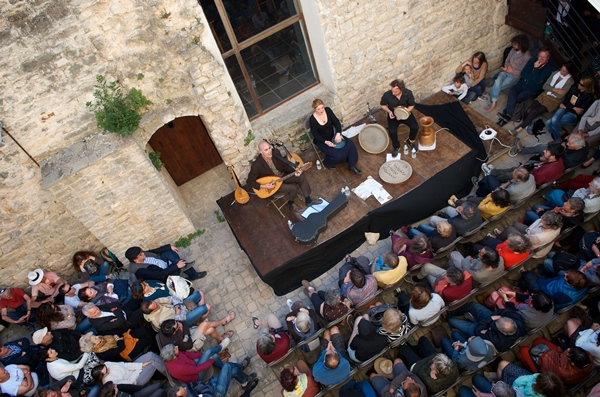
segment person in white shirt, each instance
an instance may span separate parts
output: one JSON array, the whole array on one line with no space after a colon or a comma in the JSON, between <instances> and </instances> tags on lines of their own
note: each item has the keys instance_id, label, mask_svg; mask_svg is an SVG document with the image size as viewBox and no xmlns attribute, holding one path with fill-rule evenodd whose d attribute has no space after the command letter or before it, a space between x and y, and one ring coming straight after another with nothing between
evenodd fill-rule
<instances>
[{"instance_id":1,"label":"person in white shirt","mask_svg":"<svg viewBox=\"0 0 600 397\"><path fill-rule=\"evenodd\" d=\"M149 382L156 370L166 376L167 372L164 363L159 356L151 352L149 352L137 358L134 362L129 363L125 362L106 362L93 368L92 375L99 383L105 383L111 381L116 384L127 384L144 385Z\"/></svg>"},{"instance_id":2,"label":"person in white shirt","mask_svg":"<svg viewBox=\"0 0 600 397\"><path fill-rule=\"evenodd\" d=\"M442 91L455 97L459 100L462 100L466 95L468 91L468 87L465 81L465 76L461 73L457 73L453 79L453 84L446 86L442 87Z\"/></svg>"},{"instance_id":3,"label":"person in white shirt","mask_svg":"<svg viewBox=\"0 0 600 397\"><path fill-rule=\"evenodd\" d=\"M30 367L26 365L16 365L12 364L0 369L0 387L3 393L5 393L11 396L32 396L36 390L38 385L38 377L36 373L30 371Z\"/></svg>"}]
</instances>

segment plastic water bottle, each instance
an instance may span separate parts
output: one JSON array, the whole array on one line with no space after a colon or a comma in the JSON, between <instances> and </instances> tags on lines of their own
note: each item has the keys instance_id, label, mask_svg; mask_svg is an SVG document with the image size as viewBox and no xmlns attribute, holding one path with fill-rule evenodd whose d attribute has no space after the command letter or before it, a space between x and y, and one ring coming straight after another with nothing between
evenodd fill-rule
<instances>
[{"instance_id":1,"label":"plastic water bottle","mask_svg":"<svg viewBox=\"0 0 600 397\"><path fill-rule=\"evenodd\" d=\"M318 170L321 170L322 168L321 162L318 160L316 162L316 166Z\"/></svg>"},{"instance_id":2,"label":"plastic water bottle","mask_svg":"<svg viewBox=\"0 0 600 397\"><path fill-rule=\"evenodd\" d=\"M411 156L413 159L416 158L417 152L414 148L413 148L411 152Z\"/></svg>"},{"instance_id":3,"label":"plastic water bottle","mask_svg":"<svg viewBox=\"0 0 600 397\"><path fill-rule=\"evenodd\" d=\"M406 143L404 146L404 155L408 155L409 151L408 145Z\"/></svg>"},{"instance_id":4,"label":"plastic water bottle","mask_svg":"<svg viewBox=\"0 0 600 397\"><path fill-rule=\"evenodd\" d=\"M545 37L547 38L552 34L553 28L550 22L548 21L546 24L544 32Z\"/></svg>"}]
</instances>

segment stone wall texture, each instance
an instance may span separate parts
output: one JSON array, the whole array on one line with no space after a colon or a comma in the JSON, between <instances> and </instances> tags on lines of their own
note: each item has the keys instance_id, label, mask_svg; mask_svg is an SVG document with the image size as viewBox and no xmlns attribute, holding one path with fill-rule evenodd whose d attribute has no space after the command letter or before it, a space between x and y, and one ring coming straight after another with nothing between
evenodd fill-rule
<instances>
[{"instance_id":1,"label":"stone wall texture","mask_svg":"<svg viewBox=\"0 0 600 397\"><path fill-rule=\"evenodd\" d=\"M39 168L35 164L9 137L3 136L3 145L0 150L0 286L14 285L23 287L27 285L27 273L37 268L52 268L67 276L73 274L70 258L75 251L83 249L100 250L103 245L52 193L42 188Z\"/></svg>"},{"instance_id":2,"label":"stone wall texture","mask_svg":"<svg viewBox=\"0 0 600 397\"><path fill-rule=\"evenodd\" d=\"M311 42L323 42L327 52L313 55L329 67L333 87L318 86L250 123L216 46L201 7L193 0L11 0L0 3L0 93L0 116L5 127L32 157L45 166L53 165L58 173L44 173L7 137L1 152L0 187L2 226L0 230L0 276L15 283L37 264L63 272L69 258L76 249L109 246L121 255L129 244L138 243L148 246L167 242L203 225L191 225L174 185L153 167L143 152L152 134L164 124L180 116L199 115L223 158L231 159L243 180L256 153L255 142L244 147L244 137L251 128L258 139L276 137L297 148L304 120L310 113L310 103L315 96L325 99L347 126L365 114L367 101L376 106L392 78L403 78L419 100L451 81L456 66L477 50L485 51L492 69L499 67L502 51L515 31L503 24L507 3L494 0L418 0L392 2L379 0L316 0L316 14L306 17L319 19L323 33L309 32ZM133 137L81 167L72 167L74 149L99 133L92 113L84 105L92 99L96 74L103 74L109 81L118 80L126 90L136 86L153 102Z\"/></svg>"}]
</instances>

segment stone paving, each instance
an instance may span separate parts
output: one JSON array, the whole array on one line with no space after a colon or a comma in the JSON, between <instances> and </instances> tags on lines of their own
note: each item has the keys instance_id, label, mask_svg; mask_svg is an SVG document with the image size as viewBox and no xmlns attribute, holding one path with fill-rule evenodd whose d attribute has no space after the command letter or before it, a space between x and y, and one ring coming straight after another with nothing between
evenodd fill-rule
<instances>
[{"instance_id":1,"label":"stone paving","mask_svg":"<svg viewBox=\"0 0 600 397\"><path fill-rule=\"evenodd\" d=\"M240 249L227 224L218 222L207 227L205 233L193 241L191 246L182 252L185 258L197 259L195 267L199 270L206 270L210 273L206 278L195 282L194 286L206 292L207 300L213 307L210 319L222 318L231 310L235 310L236 318L223 328L235 330L229 349L233 361L240 361L247 355L252 357L250 368L247 372L256 372L260 380L259 385L252 395L270 397L280 396L281 388L274 374L256 354L255 342L259 334L252 326L251 318L260 316L270 312L275 314L282 320L288 309L286 303L286 299L301 300L309 306L311 302L300 289L280 297L276 296L269 287L260 280L244 252ZM365 255L371 258L385 252L389 247L389 239L385 239L372 246L365 244L351 254L355 256ZM317 288L326 288L337 284L337 266L313 281ZM234 380L228 396L237 396L241 394L241 389Z\"/></svg>"}]
</instances>

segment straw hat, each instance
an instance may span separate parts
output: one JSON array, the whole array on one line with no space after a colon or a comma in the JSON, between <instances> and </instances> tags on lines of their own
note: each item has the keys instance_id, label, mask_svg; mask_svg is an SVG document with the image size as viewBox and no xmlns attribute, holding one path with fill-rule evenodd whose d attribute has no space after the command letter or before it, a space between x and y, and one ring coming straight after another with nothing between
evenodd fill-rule
<instances>
[{"instance_id":1,"label":"straw hat","mask_svg":"<svg viewBox=\"0 0 600 397\"><path fill-rule=\"evenodd\" d=\"M393 379L393 364L391 360L381 357L375 360L374 364L374 368L377 374L378 374L390 380Z\"/></svg>"}]
</instances>

